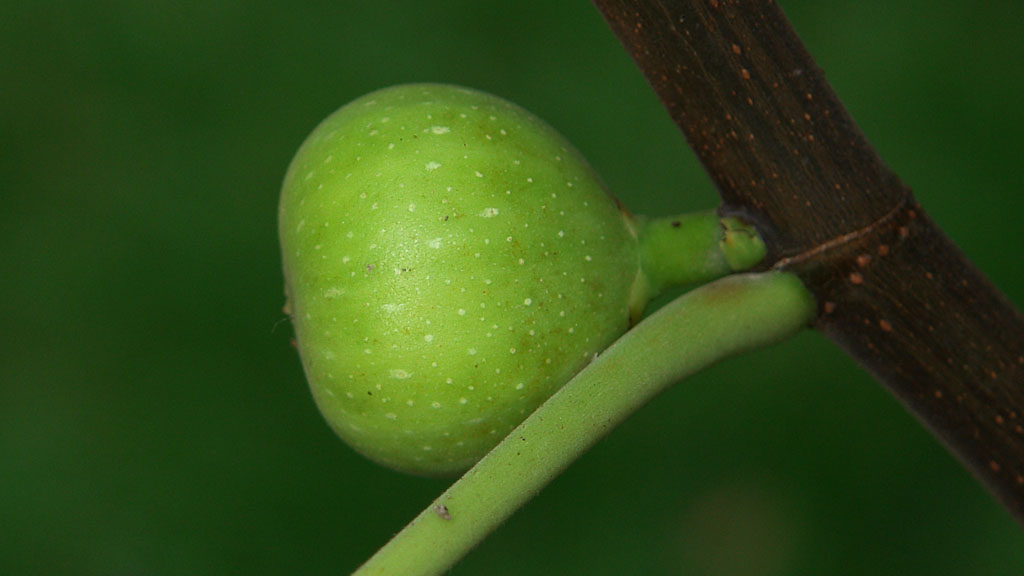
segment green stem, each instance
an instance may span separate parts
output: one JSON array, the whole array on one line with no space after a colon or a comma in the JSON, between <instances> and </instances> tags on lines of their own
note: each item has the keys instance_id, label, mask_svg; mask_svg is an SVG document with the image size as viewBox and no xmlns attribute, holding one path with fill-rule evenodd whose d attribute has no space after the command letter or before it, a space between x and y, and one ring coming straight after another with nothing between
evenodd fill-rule
<instances>
[{"instance_id":1,"label":"green stem","mask_svg":"<svg viewBox=\"0 0 1024 576\"><path fill-rule=\"evenodd\" d=\"M775 343L796 333L812 319L816 309L812 297L794 275L776 272L730 276L687 293L637 325L561 389L361 567L355 575L434 575L443 573L610 430L667 386L728 356Z\"/></svg>"},{"instance_id":2,"label":"green stem","mask_svg":"<svg viewBox=\"0 0 1024 576\"><path fill-rule=\"evenodd\" d=\"M765 254L765 245L753 227L734 217L721 218L715 211L703 211L668 217L651 218L638 215L633 217L632 224L636 230L640 252L641 273L632 297L631 315L637 320L647 303L668 287L700 285L732 273L747 270L762 260Z\"/></svg>"}]
</instances>

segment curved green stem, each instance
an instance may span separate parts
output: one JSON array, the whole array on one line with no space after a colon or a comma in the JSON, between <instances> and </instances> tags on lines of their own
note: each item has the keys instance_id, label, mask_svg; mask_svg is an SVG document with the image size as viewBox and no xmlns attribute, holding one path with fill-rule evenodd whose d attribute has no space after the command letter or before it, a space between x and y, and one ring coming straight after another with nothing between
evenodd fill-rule
<instances>
[{"instance_id":1,"label":"curved green stem","mask_svg":"<svg viewBox=\"0 0 1024 576\"><path fill-rule=\"evenodd\" d=\"M667 386L728 356L771 344L795 334L813 318L816 309L812 297L794 275L776 272L730 276L687 293L637 325L562 388L359 569L356 575L433 575L443 573L610 430Z\"/></svg>"}]
</instances>

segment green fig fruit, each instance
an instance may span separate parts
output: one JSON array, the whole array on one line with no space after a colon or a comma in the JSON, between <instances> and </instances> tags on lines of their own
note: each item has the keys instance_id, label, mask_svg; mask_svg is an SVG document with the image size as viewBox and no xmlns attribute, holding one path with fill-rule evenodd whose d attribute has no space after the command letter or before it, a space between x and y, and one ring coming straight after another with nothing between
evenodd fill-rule
<instances>
[{"instance_id":1,"label":"green fig fruit","mask_svg":"<svg viewBox=\"0 0 1024 576\"><path fill-rule=\"evenodd\" d=\"M638 222L619 206L581 155L553 129L523 109L491 95L454 86L421 84L391 87L356 99L324 120L303 143L287 171L280 200L279 223L288 304L304 369L317 405L331 427L355 449L374 460L398 470L427 475L451 474L468 468L556 390L627 329L649 300L651 282L642 273Z\"/></svg>"}]
</instances>

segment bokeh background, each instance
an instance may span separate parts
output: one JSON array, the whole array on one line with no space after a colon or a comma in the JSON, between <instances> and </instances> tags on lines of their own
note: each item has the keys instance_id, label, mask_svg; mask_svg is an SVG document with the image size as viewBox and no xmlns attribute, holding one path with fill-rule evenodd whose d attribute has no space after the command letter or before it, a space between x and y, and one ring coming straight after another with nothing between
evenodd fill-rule
<instances>
[{"instance_id":1,"label":"bokeh background","mask_svg":"<svg viewBox=\"0 0 1024 576\"><path fill-rule=\"evenodd\" d=\"M207 1L4 2L0 2L0 573L64 575L346 574L446 487L446 482L402 476L364 461L333 436L313 407L285 319L275 223L278 188L290 156L317 122L341 104L375 88L408 81L450 81L502 94L546 119L574 141L634 212L660 214L715 206L714 189L630 60L588 1L446 0L269 2ZM889 394L821 336L809 332L779 346L725 363L666 392L601 443L454 569L452 574L725 575L838 574L1024 574L1024 531ZM783 0L782 6L865 132L939 223L1017 304L1024 303L1020 219L1024 212L1024 112L1024 3L991 1Z\"/></svg>"}]
</instances>

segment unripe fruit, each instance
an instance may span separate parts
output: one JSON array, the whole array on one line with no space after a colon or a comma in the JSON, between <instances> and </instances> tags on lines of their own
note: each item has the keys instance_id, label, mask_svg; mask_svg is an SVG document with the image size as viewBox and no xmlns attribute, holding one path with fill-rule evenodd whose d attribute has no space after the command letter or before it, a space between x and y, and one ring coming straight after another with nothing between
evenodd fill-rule
<instances>
[{"instance_id":1,"label":"unripe fruit","mask_svg":"<svg viewBox=\"0 0 1024 576\"><path fill-rule=\"evenodd\" d=\"M420 474L447 474L467 469L576 372L626 330L648 299L635 223L605 191L599 179L578 152L551 128L518 106L479 92L443 85L407 85L381 90L358 99L329 116L305 141L288 169L281 197L279 221L288 303L304 368L318 407L334 430L359 452L389 467Z\"/></svg>"}]
</instances>

